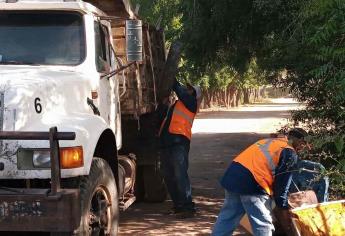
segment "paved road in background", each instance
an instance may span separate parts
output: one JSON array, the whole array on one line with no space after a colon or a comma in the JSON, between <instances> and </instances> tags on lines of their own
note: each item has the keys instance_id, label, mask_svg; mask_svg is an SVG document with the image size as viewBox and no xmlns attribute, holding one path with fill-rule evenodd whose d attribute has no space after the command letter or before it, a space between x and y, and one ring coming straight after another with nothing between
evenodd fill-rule
<instances>
[{"instance_id":1,"label":"paved road in background","mask_svg":"<svg viewBox=\"0 0 345 236\"><path fill-rule=\"evenodd\" d=\"M290 99L274 99L272 103L251 105L234 109L213 111L209 110L203 111L199 114L193 125L193 136L190 154L190 176L192 184L193 197L198 209L198 214L195 218L182 220L178 220L171 216L164 215L171 207L171 203L169 200L163 203L156 204L148 203L139 203L132 205L126 212L121 213L120 226L120 236L133 235L209 235L223 202L224 196L224 192L219 183L220 178L231 161L238 153L246 147L260 138L265 137L270 133L275 131L285 124L290 116L289 110L298 109L299 105ZM248 235L241 226L237 231L235 235Z\"/></svg>"}]
</instances>

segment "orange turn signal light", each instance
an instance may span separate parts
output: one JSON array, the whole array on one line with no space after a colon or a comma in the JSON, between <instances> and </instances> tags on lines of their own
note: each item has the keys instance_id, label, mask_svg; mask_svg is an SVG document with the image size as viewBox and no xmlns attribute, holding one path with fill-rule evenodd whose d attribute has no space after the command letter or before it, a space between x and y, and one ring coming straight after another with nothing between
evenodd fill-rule
<instances>
[{"instance_id":1,"label":"orange turn signal light","mask_svg":"<svg viewBox=\"0 0 345 236\"><path fill-rule=\"evenodd\" d=\"M83 156L83 151L82 146L77 146L75 147L66 147L60 148L60 164L62 169L68 169L81 167L84 165Z\"/></svg>"}]
</instances>

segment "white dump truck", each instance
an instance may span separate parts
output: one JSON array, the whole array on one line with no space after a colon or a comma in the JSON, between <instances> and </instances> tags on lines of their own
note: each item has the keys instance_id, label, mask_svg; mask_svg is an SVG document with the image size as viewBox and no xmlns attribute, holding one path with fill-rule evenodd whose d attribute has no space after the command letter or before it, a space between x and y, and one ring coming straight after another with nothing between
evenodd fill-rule
<instances>
[{"instance_id":1,"label":"white dump truck","mask_svg":"<svg viewBox=\"0 0 345 236\"><path fill-rule=\"evenodd\" d=\"M0 0L0 233L12 231L33 232L42 231L57 235L117 235L119 212L126 209L137 197L151 201L164 201L166 194L163 181L159 174L159 163L156 132L157 122L155 111L157 104L157 93L160 82L159 77L166 62L166 56L163 32L140 21L126 0L98 0L90 1L68 0Z\"/></svg>"}]
</instances>

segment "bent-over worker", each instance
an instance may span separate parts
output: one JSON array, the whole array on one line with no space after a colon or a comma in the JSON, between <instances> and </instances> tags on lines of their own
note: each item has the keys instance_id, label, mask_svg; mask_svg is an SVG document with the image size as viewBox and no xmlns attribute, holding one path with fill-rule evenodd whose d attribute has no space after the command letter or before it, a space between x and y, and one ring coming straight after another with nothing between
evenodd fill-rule
<instances>
[{"instance_id":1,"label":"bent-over worker","mask_svg":"<svg viewBox=\"0 0 345 236\"><path fill-rule=\"evenodd\" d=\"M231 235L238 225L245 213L247 214L255 236L267 236L272 235L274 228L272 221L271 210L271 202L270 197L273 196L277 207L281 215L288 215L288 195L292 177L292 170L295 168L298 158L296 153L303 149L306 143L304 137L308 135L302 128L294 128L288 132L288 136L264 139L258 141L247 148L235 158L226 171L221 181L221 185L224 187L226 192L225 201L213 229L212 235L219 236L224 235Z\"/></svg>"},{"instance_id":2,"label":"bent-over worker","mask_svg":"<svg viewBox=\"0 0 345 236\"><path fill-rule=\"evenodd\" d=\"M161 125L160 131L161 153L161 161L163 176L173 203L173 210L171 213L176 214L176 218L182 218L193 217L195 213L195 206L192 200L191 186L188 174L188 169L189 163L188 158L192 133L192 125L198 109L198 102L201 97L201 87L188 85L187 87L182 86L179 82L175 81L173 89L179 99L174 104L167 109L166 115Z\"/></svg>"}]
</instances>

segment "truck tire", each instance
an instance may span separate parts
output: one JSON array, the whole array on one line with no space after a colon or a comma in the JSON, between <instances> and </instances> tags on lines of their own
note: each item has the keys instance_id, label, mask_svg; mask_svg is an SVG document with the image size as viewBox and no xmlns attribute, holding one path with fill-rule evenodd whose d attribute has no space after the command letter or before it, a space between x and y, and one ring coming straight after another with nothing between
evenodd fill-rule
<instances>
[{"instance_id":1,"label":"truck tire","mask_svg":"<svg viewBox=\"0 0 345 236\"><path fill-rule=\"evenodd\" d=\"M108 163L103 159L94 157L93 159L89 175L81 177L79 184L81 203L81 221L79 229L77 231L76 235L81 236L116 236L118 231L119 212L118 197L116 182L112 172Z\"/></svg>"},{"instance_id":2,"label":"truck tire","mask_svg":"<svg viewBox=\"0 0 345 236\"><path fill-rule=\"evenodd\" d=\"M146 165L148 166L143 166L144 186L145 194L145 200L149 202L162 202L166 200L167 196L167 190L164 181L163 177L157 167L153 165Z\"/></svg>"},{"instance_id":3,"label":"truck tire","mask_svg":"<svg viewBox=\"0 0 345 236\"><path fill-rule=\"evenodd\" d=\"M145 201L145 188L144 183L143 166L137 166L136 179L134 189L134 193L136 197L136 202L140 202Z\"/></svg>"},{"instance_id":4,"label":"truck tire","mask_svg":"<svg viewBox=\"0 0 345 236\"><path fill-rule=\"evenodd\" d=\"M53 232L49 234L51 235L49 236L69 236L73 235L73 234L69 232L70 233L64 232Z\"/></svg>"}]
</instances>

